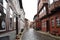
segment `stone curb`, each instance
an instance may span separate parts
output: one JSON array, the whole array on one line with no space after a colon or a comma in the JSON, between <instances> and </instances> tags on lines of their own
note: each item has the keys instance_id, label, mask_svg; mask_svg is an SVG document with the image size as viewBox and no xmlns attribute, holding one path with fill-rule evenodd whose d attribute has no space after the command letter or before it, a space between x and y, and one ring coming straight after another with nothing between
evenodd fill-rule
<instances>
[{"instance_id":1,"label":"stone curb","mask_svg":"<svg viewBox=\"0 0 60 40\"><path fill-rule=\"evenodd\" d=\"M45 32L40 31L36 31L42 34L47 35L49 36L60 40L60 37L59 36L55 36Z\"/></svg>"},{"instance_id":2,"label":"stone curb","mask_svg":"<svg viewBox=\"0 0 60 40\"><path fill-rule=\"evenodd\" d=\"M21 33L22 35L21 35L19 40L23 40L22 39L23 33L27 30L25 30Z\"/></svg>"}]
</instances>

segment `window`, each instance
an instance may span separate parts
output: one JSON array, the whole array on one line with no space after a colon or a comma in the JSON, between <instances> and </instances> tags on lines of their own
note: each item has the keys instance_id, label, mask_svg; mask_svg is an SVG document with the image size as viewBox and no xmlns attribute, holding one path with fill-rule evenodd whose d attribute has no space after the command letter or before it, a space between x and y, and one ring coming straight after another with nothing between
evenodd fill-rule
<instances>
[{"instance_id":1,"label":"window","mask_svg":"<svg viewBox=\"0 0 60 40\"><path fill-rule=\"evenodd\" d=\"M45 23L45 28L46 26L46 21Z\"/></svg>"},{"instance_id":2,"label":"window","mask_svg":"<svg viewBox=\"0 0 60 40\"><path fill-rule=\"evenodd\" d=\"M9 29L12 30L13 28L13 11L11 7L10 8L10 25Z\"/></svg>"},{"instance_id":3,"label":"window","mask_svg":"<svg viewBox=\"0 0 60 40\"><path fill-rule=\"evenodd\" d=\"M44 23L42 23L42 27L44 27Z\"/></svg>"},{"instance_id":4,"label":"window","mask_svg":"<svg viewBox=\"0 0 60 40\"><path fill-rule=\"evenodd\" d=\"M23 0L19 0L20 5L20 9L21 7L23 10L22 1Z\"/></svg>"},{"instance_id":5,"label":"window","mask_svg":"<svg viewBox=\"0 0 60 40\"><path fill-rule=\"evenodd\" d=\"M46 22L43 22L42 25L42 27L46 27Z\"/></svg>"},{"instance_id":6,"label":"window","mask_svg":"<svg viewBox=\"0 0 60 40\"><path fill-rule=\"evenodd\" d=\"M3 30L4 28L5 30L6 25L4 19L1 24Z\"/></svg>"},{"instance_id":7,"label":"window","mask_svg":"<svg viewBox=\"0 0 60 40\"><path fill-rule=\"evenodd\" d=\"M52 4L53 2L53 0L49 0L49 3Z\"/></svg>"},{"instance_id":8,"label":"window","mask_svg":"<svg viewBox=\"0 0 60 40\"><path fill-rule=\"evenodd\" d=\"M55 2L60 0L49 0L49 4L53 4L51 3Z\"/></svg>"},{"instance_id":9,"label":"window","mask_svg":"<svg viewBox=\"0 0 60 40\"><path fill-rule=\"evenodd\" d=\"M16 17L14 17L14 29L16 29Z\"/></svg>"},{"instance_id":10,"label":"window","mask_svg":"<svg viewBox=\"0 0 60 40\"><path fill-rule=\"evenodd\" d=\"M51 20L52 26L53 28L54 26L54 20L53 19Z\"/></svg>"},{"instance_id":11,"label":"window","mask_svg":"<svg viewBox=\"0 0 60 40\"><path fill-rule=\"evenodd\" d=\"M7 1L5 0L3 0L3 8L4 6L3 10L5 14L7 13L6 8L7 10ZM4 8L5 8L5 9L4 10Z\"/></svg>"},{"instance_id":12,"label":"window","mask_svg":"<svg viewBox=\"0 0 60 40\"><path fill-rule=\"evenodd\" d=\"M13 11L10 7L10 18L14 17L13 16Z\"/></svg>"},{"instance_id":13,"label":"window","mask_svg":"<svg viewBox=\"0 0 60 40\"><path fill-rule=\"evenodd\" d=\"M5 31L6 25L6 23L4 19L0 19L0 32L3 31Z\"/></svg>"},{"instance_id":14,"label":"window","mask_svg":"<svg viewBox=\"0 0 60 40\"><path fill-rule=\"evenodd\" d=\"M0 17L2 15L0 12Z\"/></svg>"},{"instance_id":15,"label":"window","mask_svg":"<svg viewBox=\"0 0 60 40\"><path fill-rule=\"evenodd\" d=\"M6 21L5 21L5 18L6 18L6 9L7 9L7 3L6 0L0 0L1 5L3 6L3 7L0 7L0 32L2 32L2 31L6 31ZM3 8L4 7L4 8ZM2 12L1 12L2 11Z\"/></svg>"},{"instance_id":16,"label":"window","mask_svg":"<svg viewBox=\"0 0 60 40\"><path fill-rule=\"evenodd\" d=\"M46 14L46 8L44 6L43 9L41 11L39 15L43 13L44 11Z\"/></svg>"},{"instance_id":17,"label":"window","mask_svg":"<svg viewBox=\"0 0 60 40\"><path fill-rule=\"evenodd\" d=\"M60 18L57 17L56 19L56 23L59 28L60 25Z\"/></svg>"},{"instance_id":18,"label":"window","mask_svg":"<svg viewBox=\"0 0 60 40\"><path fill-rule=\"evenodd\" d=\"M55 2L60 0L54 0Z\"/></svg>"},{"instance_id":19,"label":"window","mask_svg":"<svg viewBox=\"0 0 60 40\"><path fill-rule=\"evenodd\" d=\"M12 30L12 18L10 18L10 27Z\"/></svg>"}]
</instances>

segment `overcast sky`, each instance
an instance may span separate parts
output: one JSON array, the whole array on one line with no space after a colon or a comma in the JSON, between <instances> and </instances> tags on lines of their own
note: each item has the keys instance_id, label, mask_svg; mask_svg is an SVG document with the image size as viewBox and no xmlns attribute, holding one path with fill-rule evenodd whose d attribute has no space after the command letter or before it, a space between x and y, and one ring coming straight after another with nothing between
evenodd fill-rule
<instances>
[{"instance_id":1,"label":"overcast sky","mask_svg":"<svg viewBox=\"0 0 60 40\"><path fill-rule=\"evenodd\" d=\"M33 21L33 18L34 16L37 12L37 0L22 0L23 6L25 13L25 18L30 19L28 20Z\"/></svg>"}]
</instances>

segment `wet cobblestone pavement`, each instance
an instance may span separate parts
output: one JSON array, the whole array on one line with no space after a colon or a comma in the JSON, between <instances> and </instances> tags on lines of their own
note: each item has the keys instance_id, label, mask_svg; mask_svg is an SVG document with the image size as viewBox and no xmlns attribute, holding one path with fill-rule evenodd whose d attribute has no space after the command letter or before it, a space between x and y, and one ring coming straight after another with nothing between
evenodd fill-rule
<instances>
[{"instance_id":1,"label":"wet cobblestone pavement","mask_svg":"<svg viewBox=\"0 0 60 40\"><path fill-rule=\"evenodd\" d=\"M32 29L30 29L23 34L22 39L23 40L56 40L56 39L46 35L41 34L35 31L31 28Z\"/></svg>"}]
</instances>

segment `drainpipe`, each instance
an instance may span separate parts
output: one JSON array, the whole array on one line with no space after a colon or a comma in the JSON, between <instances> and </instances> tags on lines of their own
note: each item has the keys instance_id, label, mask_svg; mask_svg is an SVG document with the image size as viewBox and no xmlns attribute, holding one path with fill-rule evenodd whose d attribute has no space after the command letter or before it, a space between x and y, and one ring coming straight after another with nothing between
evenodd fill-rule
<instances>
[{"instance_id":1,"label":"drainpipe","mask_svg":"<svg viewBox=\"0 0 60 40\"><path fill-rule=\"evenodd\" d=\"M18 33L18 18L16 14L16 36Z\"/></svg>"}]
</instances>

